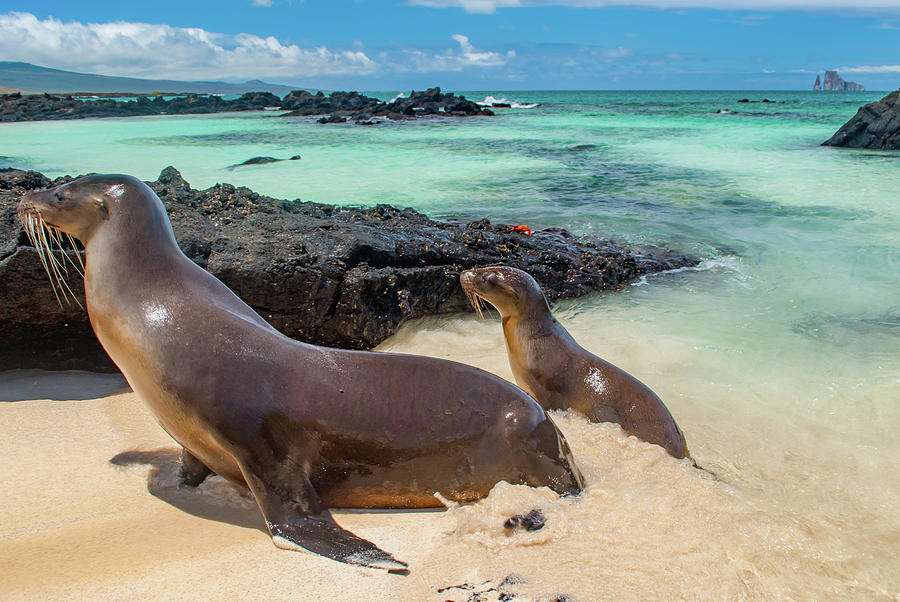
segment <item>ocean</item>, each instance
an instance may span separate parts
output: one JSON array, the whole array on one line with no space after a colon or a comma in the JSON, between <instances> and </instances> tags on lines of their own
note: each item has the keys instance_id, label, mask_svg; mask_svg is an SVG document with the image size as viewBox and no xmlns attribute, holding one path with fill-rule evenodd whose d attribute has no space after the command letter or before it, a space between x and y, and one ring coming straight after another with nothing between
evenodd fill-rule
<instances>
[{"instance_id":1,"label":"ocean","mask_svg":"<svg viewBox=\"0 0 900 602\"><path fill-rule=\"evenodd\" d=\"M588 424L574 415L555 414L588 478L588 490L577 500L556 500L528 488L500 486L485 502L449 510L458 523L443 546L448 556L470 559L450 564L438 557L420 572L442 571L447 581L489 580L515 571L526 580L520 590L536 597L566 593L578 600L651 598L724 599L900 599L900 282L900 153L820 147L862 105L884 96L876 92L695 91L637 92L493 92L465 92L468 99L503 98L536 107L499 109L495 117L426 120L369 126L315 124L314 118L280 118L270 112L0 124L0 165L34 169L51 176L117 171L152 181L166 165L174 165L196 189L227 182L281 198L359 205L382 203L413 207L433 216L561 228L630 245L653 245L691 253L703 259L697 268L649 276L618 291L557 303L553 311L581 345L632 373L660 394L683 430L694 458L716 478L668 457L662 450L623 436L617 426ZM465 314L416 320L378 348L463 360L511 379L498 318ZM499 527L500 515L540 503L550 519L544 530L510 538ZM298 154L302 160L226 169L255 155L286 158Z\"/></svg>"}]
</instances>

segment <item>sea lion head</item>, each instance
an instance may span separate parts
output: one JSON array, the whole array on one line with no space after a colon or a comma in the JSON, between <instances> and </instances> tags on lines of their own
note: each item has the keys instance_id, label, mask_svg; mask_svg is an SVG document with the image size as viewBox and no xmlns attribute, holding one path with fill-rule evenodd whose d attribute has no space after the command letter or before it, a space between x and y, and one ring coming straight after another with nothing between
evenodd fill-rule
<instances>
[{"instance_id":1,"label":"sea lion head","mask_svg":"<svg viewBox=\"0 0 900 602\"><path fill-rule=\"evenodd\" d=\"M476 308L480 312L480 300L486 301L495 307L503 317L538 311L549 311L549 307L540 286L526 271L506 266L489 266L463 271L460 275L460 283L467 296Z\"/></svg>"},{"instance_id":2,"label":"sea lion head","mask_svg":"<svg viewBox=\"0 0 900 602\"><path fill-rule=\"evenodd\" d=\"M152 197L156 198L145 184L136 178L125 175L91 175L45 190L32 192L22 197L17 207L20 218L27 230L30 221L36 220L49 227L76 237L86 245L94 234L110 220L120 221L127 216L133 216L136 210L143 212L148 208L137 206L146 204L142 199L146 194L132 194L150 192Z\"/></svg>"}]
</instances>

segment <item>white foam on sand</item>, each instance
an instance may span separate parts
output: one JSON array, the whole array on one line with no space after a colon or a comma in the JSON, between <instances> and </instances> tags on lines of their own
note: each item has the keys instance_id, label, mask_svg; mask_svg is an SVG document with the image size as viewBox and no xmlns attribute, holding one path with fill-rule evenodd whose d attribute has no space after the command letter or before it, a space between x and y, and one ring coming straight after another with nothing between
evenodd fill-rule
<instances>
[{"instance_id":1,"label":"white foam on sand","mask_svg":"<svg viewBox=\"0 0 900 602\"><path fill-rule=\"evenodd\" d=\"M475 593L494 601L501 591L528 600L566 594L577 600L650 599L896 599L896 562L872 556L872 549L892 550L891 516L860 515L854 491L840 492L810 479L813 474L748 456L752 453L709 435L716 429L715 416L702 428L682 406L675 406L698 460L719 474L719 480L667 455L661 448L627 437L617 425L589 423L579 416L556 412L553 417L567 437L587 484L581 496L561 499L549 490L499 483L484 501L427 512L337 510L333 515L342 526L410 564L408 576L341 564L307 552L284 551L273 545L250 495L217 477L194 489L176 486L179 450L132 392L88 400L54 401L43 399L0 404L0 478L5 486L0 503L0 584L5 597L20 599L204 599L467 600ZM482 336L498 324L467 319L450 321L431 331L424 322L384 347L409 351L419 345L464 359L470 354L484 367L507 374L501 339ZM547 526L535 532L511 532L502 527L506 518L541 507ZM72 375L47 374L58 384Z\"/></svg>"}]
</instances>

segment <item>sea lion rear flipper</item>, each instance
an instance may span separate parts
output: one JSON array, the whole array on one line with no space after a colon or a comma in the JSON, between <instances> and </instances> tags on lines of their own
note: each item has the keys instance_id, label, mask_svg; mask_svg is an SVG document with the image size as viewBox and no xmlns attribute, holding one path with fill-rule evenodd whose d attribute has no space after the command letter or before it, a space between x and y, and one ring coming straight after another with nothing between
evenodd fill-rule
<instances>
[{"instance_id":1,"label":"sea lion rear flipper","mask_svg":"<svg viewBox=\"0 0 900 602\"><path fill-rule=\"evenodd\" d=\"M178 474L179 484L194 487L199 486L206 478L215 473L205 465L186 449L183 449L181 466Z\"/></svg>"},{"instance_id":2,"label":"sea lion rear flipper","mask_svg":"<svg viewBox=\"0 0 900 602\"><path fill-rule=\"evenodd\" d=\"M360 538L339 526L319 498L309 481L304 478L299 490L291 492L295 499L287 500L270 488L258 477L244 470L244 476L265 518L267 527L276 546L285 549L295 549L299 547L340 562L388 570L393 573L406 574L408 565L364 539ZM293 489L298 488L295 482Z\"/></svg>"}]
</instances>

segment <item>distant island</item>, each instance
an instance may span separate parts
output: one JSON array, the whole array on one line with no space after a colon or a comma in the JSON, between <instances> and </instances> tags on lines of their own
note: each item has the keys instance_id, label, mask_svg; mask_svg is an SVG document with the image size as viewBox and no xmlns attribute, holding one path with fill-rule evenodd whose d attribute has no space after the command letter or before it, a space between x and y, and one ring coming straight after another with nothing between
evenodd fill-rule
<instances>
[{"instance_id":1,"label":"distant island","mask_svg":"<svg viewBox=\"0 0 900 602\"><path fill-rule=\"evenodd\" d=\"M833 70L827 70L825 74L823 83L818 74L814 83L813 90L817 91L821 90L830 91L866 91L865 87L855 82L846 81L841 78L837 71Z\"/></svg>"},{"instance_id":2,"label":"distant island","mask_svg":"<svg viewBox=\"0 0 900 602\"><path fill-rule=\"evenodd\" d=\"M221 81L190 81L145 79L126 77L119 77L80 73L49 68L22 62L0 62L0 92L50 93L107 95L114 93L146 94L161 93L238 94L263 91L278 94L288 94L293 87L256 80L239 83L232 83Z\"/></svg>"}]
</instances>

